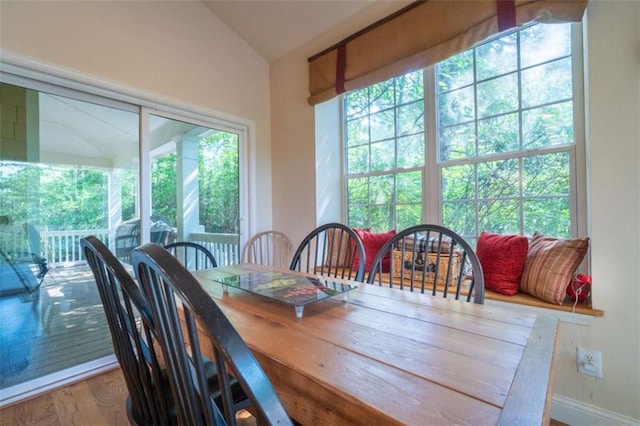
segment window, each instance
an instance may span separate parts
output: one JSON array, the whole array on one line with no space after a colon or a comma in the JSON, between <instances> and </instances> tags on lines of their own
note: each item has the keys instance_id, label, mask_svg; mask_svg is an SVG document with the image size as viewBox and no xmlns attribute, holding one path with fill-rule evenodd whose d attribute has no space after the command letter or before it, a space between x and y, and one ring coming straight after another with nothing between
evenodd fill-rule
<instances>
[{"instance_id":1,"label":"window","mask_svg":"<svg viewBox=\"0 0 640 426\"><path fill-rule=\"evenodd\" d=\"M422 215L422 184L425 159L424 97L422 72L414 72L345 95L345 134L347 177L348 221L352 226L365 227L382 230L397 227L404 227L420 223Z\"/></svg>"},{"instance_id":2,"label":"window","mask_svg":"<svg viewBox=\"0 0 640 426\"><path fill-rule=\"evenodd\" d=\"M535 24L488 41L425 70L410 73L345 95L344 102L347 207L349 224L354 227L368 227L378 231L394 228L400 229L423 222L436 222L452 228L473 243L480 232L533 234L539 232L560 237L569 237L577 234L576 200L578 171L577 146L584 144L577 136L576 116L582 109L574 80L574 53L579 53L572 38L572 24Z\"/></svg>"}]
</instances>

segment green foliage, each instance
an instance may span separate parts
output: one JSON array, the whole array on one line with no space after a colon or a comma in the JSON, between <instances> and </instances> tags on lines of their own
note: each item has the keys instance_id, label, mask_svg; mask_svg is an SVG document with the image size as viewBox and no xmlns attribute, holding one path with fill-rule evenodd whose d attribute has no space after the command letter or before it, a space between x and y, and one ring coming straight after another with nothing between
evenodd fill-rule
<instances>
[{"instance_id":1,"label":"green foliage","mask_svg":"<svg viewBox=\"0 0 640 426\"><path fill-rule=\"evenodd\" d=\"M483 230L502 233L525 233L541 232L562 237L570 236L571 220L569 199L571 164L569 151L548 153L550 147L568 147L574 145L570 25L534 25L519 31L513 32L442 61L435 68L438 166L441 174L442 221L472 241ZM424 84L418 71L345 95L347 157L347 182L349 222L352 226L365 226L380 231L391 227L404 228L421 222L423 177L419 170L425 165Z\"/></svg>"},{"instance_id":2,"label":"green foliage","mask_svg":"<svg viewBox=\"0 0 640 426\"><path fill-rule=\"evenodd\" d=\"M472 83L474 78L473 72L474 54L473 50L468 50L451 57L439 63L436 69L436 77L438 92L443 93L462 87L466 86Z\"/></svg>"},{"instance_id":3,"label":"green foliage","mask_svg":"<svg viewBox=\"0 0 640 426\"><path fill-rule=\"evenodd\" d=\"M239 232L239 173L238 134L219 132L200 141L199 150L199 177L200 199L200 221L206 232L217 233L230 233L235 234Z\"/></svg>"},{"instance_id":4,"label":"green foliage","mask_svg":"<svg viewBox=\"0 0 640 426\"><path fill-rule=\"evenodd\" d=\"M127 221L137 217L136 212L137 188L136 183L138 180L138 170L135 166L121 171L121 213L122 221Z\"/></svg>"},{"instance_id":5,"label":"green foliage","mask_svg":"<svg viewBox=\"0 0 640 426\"><path fill-rule=\"evenodd\" d=\"M2 197L1 214L9 216L14 224L33 223L46 226L49 230L74 229L91 229L107 227L107 177L103 172L74 166L53 166L2 161L0 165L2 180L0 192Z\"/></svg>"},{"instance_id":6,"label":"green foliage","mask_svg":"<svg viewBox=\"0 0 640 426\"><path fill-rule=\"evenodd\" d=\"M53 166L2 161L0 165L0 215L9 217L12 223L19 224L29 222L36 223L49 230L77 230L103 228L108 227L108 203L109 177L105 171L72 166ZM235 134L220 132L200 141L199 150L200 218L206 232L223 233L237 233L239 213L238 138ZM172 226L177 226L176 154L172 153L153 160L151 166L152 214L166 217ZM137 218L136 211L138 169L134 168L113 171L114 175L120 174L122 221Z\"/></svg>"},{"instance_id":7,"label":"green foliage","mask_svg":"<svg viewBox=\"0 0 640 426\"><path fill-rule=\"evenodd\" d=\"M571 238L571 223L569 201L569 196L526 199L524 203L524 214L525 224L524 233L527 235L532 235L536 232L542 233L548 235L553 235L562 238Z\"/></svg>"},{"instance_id":8,"label":"green foliage","mask_svg":"<svg viewBox=\"0 0 640 426\"><path fill-rule=\"evenodd\" d=\"M406 225L410 226L421 222L422 212L422 173L414 170L406 172L402 169L414 169L424 165L424 93L422 72L418 71L397 77L345 95L345 108L346 122L345 129L347 172L348 221L351 226L367 228L380 232Z\"/></svg>"},{"instance_id":9,"label":"green foliage","mask_svg":"<svg viewBox=\"0 0 640 426\"><path fill-rule=\"evenodd\" d=\"M152 215L161 216L167 219L172 227L177 226L177 194L176 187L177 179L176 175L177 159L176 153L173 153L154 159L151 164L151 173Z\"/></svg>"},{"instance_id":10,"label":"green foliage","mask_svg":"<svg viewBox=\"0 0 640 426\"><path fill-rule=\"evenodd\" d=\"M7 216L12 223L17 224L24 223L31 220L39 220L30 216L36 214L39 207L38 196L40 192L39 184L40 174L40 168L32 166L28 164L8 161L2 161L0 164L0 215Z\"/></svg>"},{"instance_id":11,"label":"green foliage","mask_svg":"<svg viewBox=\"0 0 640 426\"><path fill-rule=\"evenodd\" d=\"M478 80L483 80L506 74L517 70L518 37L517 33L511 33L492 41L479 46L475 49L476 57L476 72Z\"/></svg>"},{"instance_id":12,"label":"green foliage","mask_svg":"<svg viewBox=\"0 0 640 426\"><path fill-rule=\"evenodd\" d=\"M482 230L499 233L523 233L530 235L534 232L546 232L559 237L570 237L570 213L568 199L570 166L568 153L557 153L531 156L521 159L511 159L448 167L442 168L443 208L443 223L464 234L477 236ZM520 193L523 197L520 202Z\"/></svg>"},{"instance_id":13,"label":"green foliage","mask_svg":"<svg viewBox=\"0 0 640 426\"><path fill-rule=\"evenodd\" d=\"M477 106L478 119L489 117L518 110L518 81L516 73L513 73L493 79L478 83L477 88Z\"/></svg>"}]
</instances>

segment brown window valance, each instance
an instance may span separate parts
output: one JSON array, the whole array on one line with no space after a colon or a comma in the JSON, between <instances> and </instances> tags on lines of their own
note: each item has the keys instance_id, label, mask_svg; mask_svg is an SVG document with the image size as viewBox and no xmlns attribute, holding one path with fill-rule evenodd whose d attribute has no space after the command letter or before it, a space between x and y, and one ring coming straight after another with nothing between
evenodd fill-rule
<instances>
[{"instance_id":1,"label":"brown window valance","mask_svg":"<svg viewBox=\"0 0 640 426\"><path fill-rule=\"evenodd\" d=\"M587 0L429 0L416 2L351 36L309 59L309 82L310 96L308 102L313 105L326 101L343 92L356 89L434 64L469 48L481 41L506 29L534 21L547 23L556 22L580 22L587 4Z\"/></svg>"}]
</instances>

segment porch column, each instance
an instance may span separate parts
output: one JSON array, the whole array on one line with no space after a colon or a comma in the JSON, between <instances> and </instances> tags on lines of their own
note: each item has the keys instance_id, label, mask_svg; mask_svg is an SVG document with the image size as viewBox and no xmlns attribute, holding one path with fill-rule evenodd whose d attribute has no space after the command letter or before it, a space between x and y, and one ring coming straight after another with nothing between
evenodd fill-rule
<instances>
[{"instance_id":1,"label":"porch column","mask_svg":"<svg viewBox=\"0 0 640 426\"><path fill-rule=\"evenodd\" d=\"M116 237L116 229L122 219L122 168L109 171L108 176L108 222L109 238L108 245L111 249L115 250L116 245L115 241Z\"/></svg>"},{"instance_id":2,"label":"porch column","mask_svg":"<svg viewBox=\"0 0 640 426\"><path fill-rule=\"evenodd\" d=\"M186 241L192 232L202 232L199 217L199 191L198 168L198 146L199 138L183 135L181 140L176 140L177 166L176 175L177 183L177 215L178 241Z\"/></svg>"}]
</instances>

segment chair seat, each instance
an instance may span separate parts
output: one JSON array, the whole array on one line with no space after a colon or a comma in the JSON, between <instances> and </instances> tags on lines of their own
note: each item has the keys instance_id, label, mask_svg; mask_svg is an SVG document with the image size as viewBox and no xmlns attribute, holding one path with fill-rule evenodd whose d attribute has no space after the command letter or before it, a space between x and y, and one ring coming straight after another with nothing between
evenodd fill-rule
<instances>
[{"instance_id":1,"label":"chair seat","mask_svg":"<svg viewBox=\"0 0 640 426\"><path fill-rule=\"evenodd\" d=\"M40 282L28 264L20 264L8 265L4 264L0 266L0 295L11 295L26 292L32 292L38 289Z\"/></svg>"},{"instance_id":2,"label":"chair seat","mask_svg":"<svg viewBox=\"0 0 640 426\"><path fill-rule=\"evenodd\" d=\"M218 383L217 370L214 362L205 358L204 361L205 375L209 384L209 388L212 396L215 400L219 407L222 407L221 394ZM176 425L178 422L177 412L170 389L170 383L167 370L163 369L161 373L163 384L160 388L166 390L162 395L168 408L169 416L166 423L170 425ZM240 385L236 379L232 377L230 379L231 390L234 402L239 409L249 407L250 403ZM126 401L126 409L131 421L138 425L146 424L145 416L137 411L129 395Z\"/></svg>"}]
</instances>

